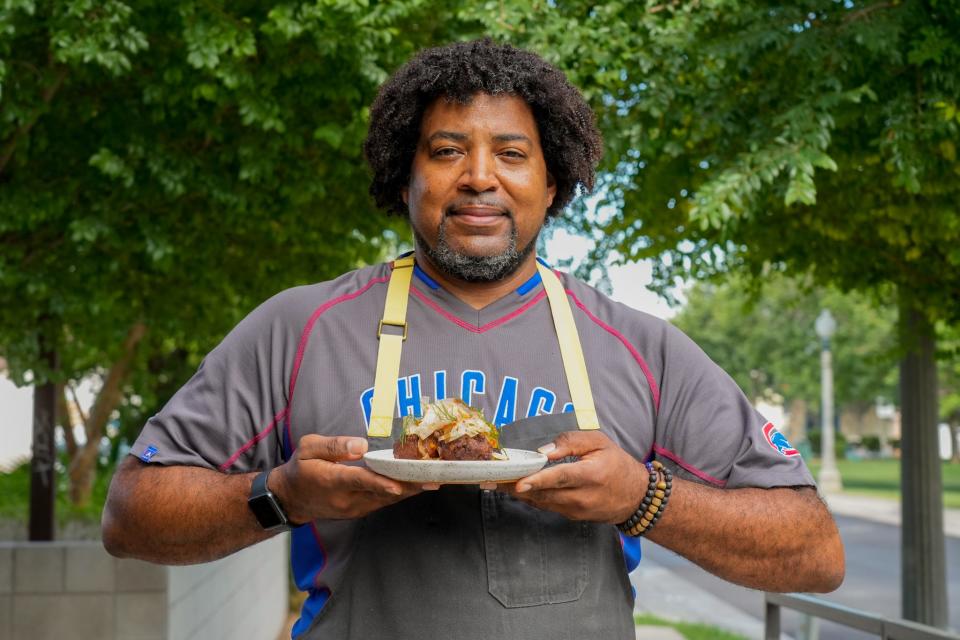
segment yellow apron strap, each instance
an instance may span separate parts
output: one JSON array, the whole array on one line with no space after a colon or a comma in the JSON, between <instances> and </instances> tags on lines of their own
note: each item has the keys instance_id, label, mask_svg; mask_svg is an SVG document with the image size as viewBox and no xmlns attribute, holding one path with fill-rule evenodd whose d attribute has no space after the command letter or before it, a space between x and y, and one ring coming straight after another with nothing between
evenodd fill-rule
<instances>
[{"instance_id":1,"label":"yellow apron strap","mask_svg":"<svg viewBox=\"0 0 960 640\"><path fill-rule=\"evenodd\" d=\"M548 298L560 347L562 359L578 424L580 430L594 430L600 428L598 417L596 412L582 349L575 323L568 299L559 279L553 271L538 262L537 266Z\"/></svg>"},{"instance_id":2,"label":"yellow apron strap","mask_svg":"<svg viewBox=\"0 0 960 640\"><path fill-rule=\"evenodd\" d=\"M397 383L403 342L407 336L406 311L414 263L413 255L395 260L388 286L383 317L378 327L379 345L370 420L367 437L389 437L392 432L393 417L397 393ZM384 324L402 328L402 335L388 334L383 332Z\"/></svg>"},{"instance_id":3,"label":"yellow apron strap","mask_svg":"<svg viewBox=\"0 0 960 640\"><path fill-rule=\"evenodd\" d=\"M378 328L379 345L368 437L387 437L391 436L402 346L407 334L406 311L414 264L413 255L395 260L387 291L383 317ZM562 359L579 428L583 430L599 430L599 422L594 405L581 344L567 297L557 276L538 262L537 266L547 295L560 347ZM402 328L402 335L382 333L384 324Z\"/></svg>"}]
</instances>

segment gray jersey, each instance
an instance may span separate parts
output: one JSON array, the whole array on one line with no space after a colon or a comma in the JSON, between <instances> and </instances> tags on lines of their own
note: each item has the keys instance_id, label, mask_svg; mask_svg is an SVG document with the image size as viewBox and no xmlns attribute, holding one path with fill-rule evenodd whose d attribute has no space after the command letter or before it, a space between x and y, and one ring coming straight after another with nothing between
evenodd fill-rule
<instances>
[{"instance_id":1,"label":"gray jersey","mask_svg":"<svg viewBox=\"0 0 960 640\"><path fill-rule=\"evenodd\" d=\"M381 264L345 274L336 280L282 291L252 312L205 359L197 372L145 426L131 453L150 463L194 465L236 474L280 465L305 434L366 436L378 349L377 332L392 266ZM671 466L679 477L726 488L814 485L797 451L752 406L730 377L681 332L666 322L618 303L568 275L559 274L569 298L583 349L602 430L639 461L656 457ZM459 397L500 425L531 416L573 409L548 302L538 274L520 288L478 311L453 296L416 268L407 312L408 338L403 345L396 416L419 412L421 398ZM292 555L296 582L311 593L313 616L337 585L349 560L353 521L319 521L294 530Z\"/></svg>"}]
</instances>

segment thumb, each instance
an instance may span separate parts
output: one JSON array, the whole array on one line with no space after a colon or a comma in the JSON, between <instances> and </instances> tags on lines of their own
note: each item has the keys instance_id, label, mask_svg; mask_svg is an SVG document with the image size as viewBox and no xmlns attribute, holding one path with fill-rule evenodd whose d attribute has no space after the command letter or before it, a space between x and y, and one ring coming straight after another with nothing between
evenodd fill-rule
<instances>
[{"instance_id":1,"label":"thumb","mask_svg":"<svg viewBox=\"0 0 960 640\"><path fill-rule=\"evenodd\" d=\"M311 434L302 437L298 445L298 454L301 459L321 459L333 462L359 459L368 450L368 442L363 438L358 437L338 436L334 437Z\"/></svg>"}]
</instances>

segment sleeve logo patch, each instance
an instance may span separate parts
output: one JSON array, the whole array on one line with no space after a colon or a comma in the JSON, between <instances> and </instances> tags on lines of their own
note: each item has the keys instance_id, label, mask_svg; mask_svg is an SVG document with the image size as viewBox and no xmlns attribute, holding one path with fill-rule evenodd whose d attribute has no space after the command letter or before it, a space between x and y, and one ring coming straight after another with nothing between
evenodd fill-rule
<instances>
[{"instance_id":1,"label":"sleeve logo patch","mask_svg":"<svg viewBox=\"0 0 960 640\"><path fill-rule=\"evenodd\" d=\"M140 459L145 462L150 462L151 459L158 453L158 449L153 445L148 445L144 450L139 456Z\"/></svg>"},{"instance_id":2,"label":"sleeve logo patch","mask_svg":"<svg viewBox=\"0 0 960 640\"><path fill-rule=\"evenodd\" d=\"M787 457L798 456L800 455L799 451L790 444L784 435L775 428L772 423L768 422L763 428L763 435L768 444L775 449L782 455Z\"/></svg>"}]
</instances>

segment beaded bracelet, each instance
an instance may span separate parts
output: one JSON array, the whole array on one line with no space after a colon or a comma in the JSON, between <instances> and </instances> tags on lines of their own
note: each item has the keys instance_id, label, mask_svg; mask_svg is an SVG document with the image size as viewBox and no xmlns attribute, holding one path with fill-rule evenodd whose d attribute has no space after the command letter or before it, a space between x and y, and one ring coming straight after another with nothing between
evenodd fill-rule
<instances>
[{"instance_id":1,"label":"beaded bracelet","mask_svg":"<svg viewBox=\"0 0 960 640\"><path fill-rule=\"evenodd\" d=\"M646 534L659 519L665 508L672 489L672 473L659 460L645 463L648 472L649 486L640 505L627 521L616 525L620 531L632 537L639 537Z\"/></svg>"}]
</instances>

